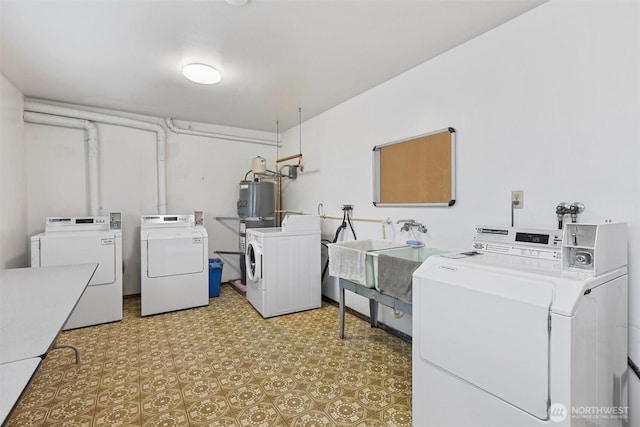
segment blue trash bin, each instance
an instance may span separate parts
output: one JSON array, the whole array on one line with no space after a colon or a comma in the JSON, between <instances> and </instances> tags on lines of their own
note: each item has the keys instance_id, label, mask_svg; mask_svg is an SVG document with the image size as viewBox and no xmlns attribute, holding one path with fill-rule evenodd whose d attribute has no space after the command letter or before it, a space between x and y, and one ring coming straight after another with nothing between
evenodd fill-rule
<instances>
[{"instance_id":1,"label":"blue trash bin","mask_svg":"<svg viewBox=\"0 0 640 427\"><path fill-rule=\"evenodd\" d=\"M223 266L223 261L218 258L209 259L209 297L217 297L219 296L221 281Z\"/></svg>"}]
</instances>

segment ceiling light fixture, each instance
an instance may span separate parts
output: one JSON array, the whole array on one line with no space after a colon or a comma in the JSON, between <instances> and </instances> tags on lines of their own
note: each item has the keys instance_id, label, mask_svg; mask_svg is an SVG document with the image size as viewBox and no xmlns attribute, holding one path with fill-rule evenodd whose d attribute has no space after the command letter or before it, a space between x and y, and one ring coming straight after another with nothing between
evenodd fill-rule
<instances>
[{"instance_id":1,"label":"ceiling light fixture","mask_svg":"<svg viewBox=\"0 0 640 427\"><path fill-rule=\"evenodd\" d=\"M196 83L201 84L215 84L221 81L221 73L216 69L211 66L205 64L197 63L192 63L194 64L189 64L183 67L183 75L188 79Z\"/></svg>"},{"instance_id":2,"label":"ceiling light fixture","mask_svg":"<svg viewBox=\"0 0 640 427\"><path fill-rule=\"evenodd\" d=\"M248 0L226 0L227 3L234 6L241 6L246 4Z\"/></svg>"}]
</instances>

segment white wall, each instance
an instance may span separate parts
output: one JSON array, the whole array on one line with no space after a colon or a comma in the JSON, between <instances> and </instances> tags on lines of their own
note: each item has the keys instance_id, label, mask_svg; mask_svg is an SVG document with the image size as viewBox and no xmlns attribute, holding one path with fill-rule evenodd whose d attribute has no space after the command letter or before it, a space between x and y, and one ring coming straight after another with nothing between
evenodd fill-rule
<instances>
[{"instance_id":1,"label":"white wall","mask_svg":"<svg viewBox=\"0 0 640 427\"><path fill-rule=\"evenodd\" d=\"M630 319L630 351L637 363L640 359L640 225L639 162L640 148L640 2L623 1L551 1L516 19L301 124L303 150L307 171L288 185L284 198L287 209L315 212L317 203L324 203L326 214L339 214L340 204L355 204L354 217L391 217L394 221L391 238L405 241L407 233L398 233L397 219L413 218L429 227L426 244L447 249L468 249L474 224L510 225L510 190L524 190L524 209L516 214L516 225L540 228L556 228L555 206L560 202L582 201L586 206L581 222L625 221L629 225ZM458 144L457 202L452 208L374 208L371 202L371 149L376 145L452 126L457 130ZM381 320L407 333L411 332L410 315L396 320L385 307ZM298 128L287 131L283 138L286 154L298 152ZM359 238L381 238L378 226L356 223ZM350 294L347 304L368 315L366 300ZM323 292L337 300L336 283L326 279ZM324 222L325 237L331 238L339 222Z\"/></svg>"},{"instance_id":2,"label":"white wall","mask_svg":"<svg viewBox=\"0 0 640 427\"><path fill-rule=\"evenodd\" d=\"M215 216L237 216L236 209L239 182L251 168L251 158L260 155L268 159L270 168L275 160L275 147L224 140L173 134L167 130L167 213L188 213L202 209L205 214L205 226L209 234L209 258L220 257L224 260L223 281L239 277L238 256L213 254L217 250L238 250L237 221L216 222ZM123 212L123 257L125 268L123 282L125 294L140 293L140 258L139 227L141 215L157 213L156 147L155 133L117 126L97 123L100 147L101 214L106 215L110 212ZM28 236L43 231L45 216L76 216L88 214L86 167L86 150L83 131L36 124L27 123L28 169L29 189ZM273 134L194 123L176 122L180 127L253 137L275 139ZM145 121L161 123L161 119L106 111L114 115L133 117Z\"/></svg>"},{"instance_id":3,"label":"white wall","mask_svg":"<svg viewBox=\"0 0 640 427\"><path fill-rule=\"evenodd\" d=\"M354 216L391 218L395 223L387 229L389 239L406 240L394 221L410 217L429 226L426 244L446 249L468 248L474 224L509 224L509 192L514 189L525 191L525 209L517 212L517 225L552 229L557 224L553 209L559 201L583 201L588 209L580 218L581 222L622 221L629 223L630 321L630 355L640 363L640 263L640 205L638 160L640 152L640 7L638 1L551 1L508 23L303 123L302 138L305 172L286 184L285 208L313 212L323 202L326 213L339 215L342 203L355 204ZM21 119L22 95L0 75L0 152L1 156L0 185L0 267L27 266L26 237L42 230L46 215L80 215L86 212L86 171L82 131L27 124L26 137ZM236 223L218 223L212 216L234 216L238 182L250 167L250 158L260 154L270 160L271 169L276 151L269 147L169 134L168 198L170 213L204 209L210 238L210 252L237 248ZM458 172L457 203L451 208L374 208L371 203L371 152L372 146L450 126L455 127L458 135ZM98 124L101 142L102 205L104 212L120 211L124 213L126 285L127 293L139 291L139 215L155 212L155 144L151 133ZM380 320L410 334L410 315L397 320L384 308ZM298 153L298 128L288 130L282 139L288 147L279 156ZM382 238L377 224L355 223L359 238ZM238 276L236 257L225 258L225 279ZM350 294L348 304L367 314L369 308L363 299ZM331 238L340 221L324 221L325 236ZM326 280L324 294L337 299L335 282ZM195 128L228 131L214 126L193 124Z\"/></svg>"},{"instance_id":4,"label":"white wall","mask_svg":"<svg viewBox=\"0 0 640 427\"><path fill-rule=\"evenodd\" d=\"M26 172L27 154L24 124L22 118L24 98L14 85L0 73L0 269L22 267L28 262L28 247L26 238L27 230L27 185Z\"/></svg>"}]
</instances>

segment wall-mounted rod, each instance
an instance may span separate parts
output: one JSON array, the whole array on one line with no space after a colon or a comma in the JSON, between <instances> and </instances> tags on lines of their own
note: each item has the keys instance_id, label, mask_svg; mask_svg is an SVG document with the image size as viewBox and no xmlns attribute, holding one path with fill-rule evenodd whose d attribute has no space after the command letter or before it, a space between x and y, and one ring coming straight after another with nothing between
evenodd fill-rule
<instances>
[{"instance_id":1,"label":"wall-mounted rod","mask_svg":"<svg viewBox=\"0 0 640 427\"><path fill-rule=\"evenodd\" d=\"M390 218L383 219L375 218L356 218L352 217L350 218L352 221L367 222L380 223L382 226L382 238L385 239L386 237L386 230L385 226L388 224L393 224ZM317 215L301 211L279 210L275 212L287 214L310 215ZM323 219L328 219L343 220L343 216L339 216L325 215L323 214L318 216Z\"/></svg>"},{"instance_id":2,"label":"wall-mounted rod","mask_svg":"<svg viewBox=\"0 0 640 427\"><path fill-rule=\"evenodd\" d=\"M377 218L359 218L351 217L351 219L355 221L368 222L380 222L386 224L391 224L392 222L390 218L383 219ZM301 211L281 210L277 210L276 212L295 214L302 215L317 215L315 214ZM324 219L336 219L340 220L344 217L340 216L324 215L318 215Z\"/></svg>"},{"instance_id":3,"label":"wall-mounted rod","mask_svg":"<svg viewBox=\"0 0 640 427\"><path fill-rule=\"evenodd\" d=\"M298 158L301 158L302 156L302 154L300 152L299 154L293 155L279 159L276 160L276 163L280 163L281 162Z\"/></svg>"}]
</instances>

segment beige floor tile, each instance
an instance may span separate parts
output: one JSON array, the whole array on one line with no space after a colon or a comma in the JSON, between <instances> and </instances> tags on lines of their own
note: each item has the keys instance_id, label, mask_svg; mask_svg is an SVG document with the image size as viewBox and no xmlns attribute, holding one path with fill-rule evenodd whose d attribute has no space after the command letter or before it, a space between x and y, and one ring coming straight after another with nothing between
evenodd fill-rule
<instances>
[{"instance_id":1,"label":"beige floor tile","mask_svg":"<svg viewBox=\"0 0 640 427\"><path fill-rule=\"evenodd\" d=\"M68 349L52 351L43 362L8 422L8 426L132 426L157 427L190 426L226 427L411 427L411 345L378 329L373 329L363 320L347 315L345 340L338 339L338 308L326 303L319 309L264 320L237 292L227 285L221 287L220 297L211 299L210 306L141 318L139 298L125 298L123 321L63 332L58 343L72 343L80 348L83 362L76 366L73 352Z\"/></svg>"}]
</instances>

